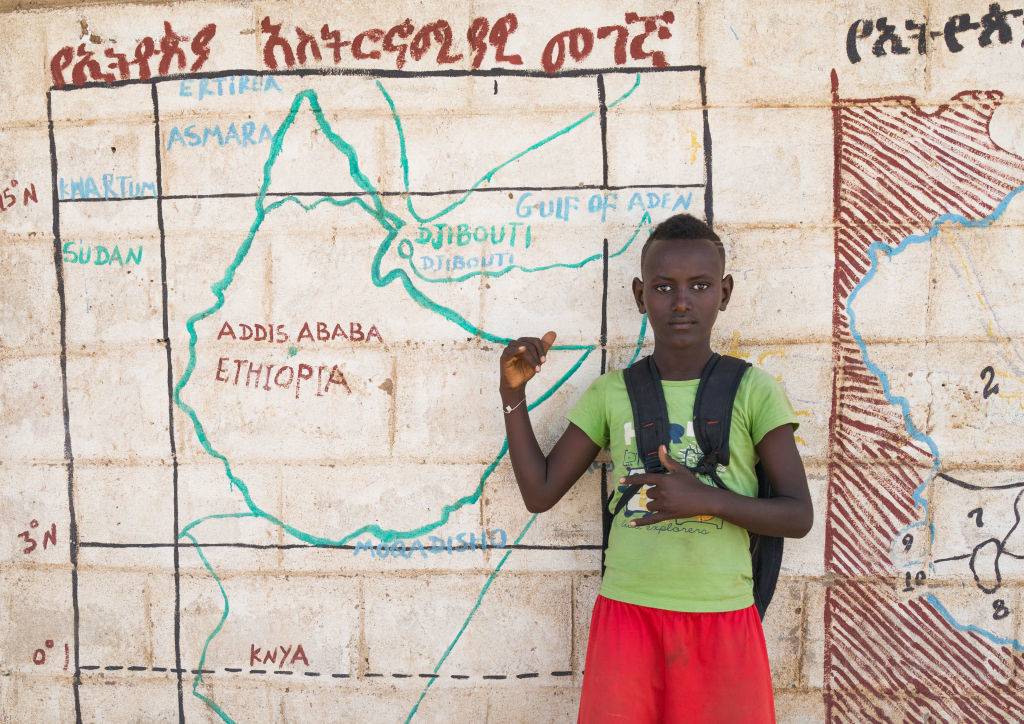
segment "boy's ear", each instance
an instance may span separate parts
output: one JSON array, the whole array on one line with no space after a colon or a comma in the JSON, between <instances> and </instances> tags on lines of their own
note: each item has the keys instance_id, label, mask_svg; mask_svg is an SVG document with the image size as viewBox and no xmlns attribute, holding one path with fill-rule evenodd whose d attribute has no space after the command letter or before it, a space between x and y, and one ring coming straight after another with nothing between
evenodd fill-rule
<instances>
[{"instance_id":1,"label":"boy's ear","mask_svg":"<svg viewBox=\"0 0 1024 724\"><path fill-rule=\"evenodd\" d=\"M641 314L646 313L645 305L643 299L643 283L641 279L637 277L635 277L632 282L632 289L638 310Z\"/></svg>"},{"instance_id":2,"label":"boy's ear","mask_svg":"<svg viewBox=\"0 0 1024 724\"><path fill-rule=\"evenodd\" d=\"M722 278L722 297L719 309L721 311L725 311L729 302L730 301L734 286L734 282L731 273Z\"/></svg>"}]
</instances>

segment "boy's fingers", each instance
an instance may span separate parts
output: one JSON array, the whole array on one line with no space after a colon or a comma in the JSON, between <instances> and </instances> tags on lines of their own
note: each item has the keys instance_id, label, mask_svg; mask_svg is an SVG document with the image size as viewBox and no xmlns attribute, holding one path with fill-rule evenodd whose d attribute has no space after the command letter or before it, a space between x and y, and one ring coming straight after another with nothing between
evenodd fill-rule
<instances>
[{"instance_id":1,"label":"boy's fingers","mask_svg":"<svg viewBox=\"0 0 1024 724\"><path fill-rule=\"evenodd\" d=\"M682 466L669 455L667 447L664 445L659 445L659 459L664 467L670 472L677 472L682 469Z\"/></svg>"},{"instance_id":2,"label":"boy's fingers","mask_svg":"<svg viewBox=\"0 0 1024 724\"><path fill-rule=\"evenodd\" d=\"M522 351L518 351L514 348L509 348L504 351L501 358L503 366L513 367L517 364L523 353Z\"/></svg>"},{"instance_id":3,"label":"boy's fingers","mask_svg":"<svg viewBox=\"0 0 1024 724\"><path fill-rule=\"evenodd\" d=\"M502 353L502 356L507 359L513 359L523 350L523 346L520 340L512 340L507 344Z\"/></svg>"},{"instance_id":4,"label":"boy's fingers","mask_svg":"<svg viewBox=\"0 0 1024 724\"><path fill-rule=\"evenodd\" d=\"M527 341L535 356L538 363L543 363L544 357L544 350L540 340L536 338L528 338Z\"/></svg>"},{"instance_id":5,"label":"boy's fingers","mask_svg":"<svg viewBox=\"0 0 1024 724\"><path fill-rule=\"evenodd\" d=\"M546 353L552 346L557 336L555 331L551 330L551 331L546 332L540 340L543 346L543 351L546 355Z\"/></svg>"},{"instance_id":6,"label":"boy's fingers","mask_svg":"<svg viewBox=\"0 0 1024 724\"><path fill-rule=\"evenodd\" d=\"M635 520L630 520L629 525L631 527L640 527L659 523L674 517L672 514L654 513Z\"/></svg>"},{"instance_id":7,"label":"boy's fingers","mask_svg":"<svg viewBox=\"0 0 1024 724\"><path fill-rule=\"evenodd\" d=\"M524 362L535 371L539 364L539 359L531 346L527 345L524 350L518 353L517 360Z\"/></svg>"},{"instance_id":8,"label":"boy's fingers","mask_svg":"<svg viewBox=\"0 0 1024 724\"><path fill-rule=\"evenodd\" d=\"M660 483L664 482L660 475L643 473L628 476L619 479L619 485L625 485L648 486L655 487Z\"/></svg>"}]
</instances>

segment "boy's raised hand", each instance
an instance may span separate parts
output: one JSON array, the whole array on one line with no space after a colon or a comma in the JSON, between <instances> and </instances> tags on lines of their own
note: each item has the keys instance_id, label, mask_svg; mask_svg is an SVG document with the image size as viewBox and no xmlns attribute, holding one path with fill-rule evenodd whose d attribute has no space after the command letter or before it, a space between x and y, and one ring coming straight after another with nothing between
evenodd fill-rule
<instances>
[{"instance_id":1,"label":"boy's raised hand","mask_svg":"<svg viewBox=\"0 0 1024 724\"><path fill-rule=\"evenodd\" d=\"M701 483L686 467L669 456L666 446L662 444L659 448L659 458L668 473L642 474L623 478L620 482L653 486L647 492L649 514L637 520L630 521L630 526L634 527L650 525L673 519L711 514L715 506L713 500L719 489Z\"/></svg>"},{"instance_id":2,"label":"boy's raised hand","mask_svg":"<svg viewBox=\"0 0 1024 724\"><path fill-rule=\"evenodd\" d=\"M540 338L532 337L522 337L511 342L503 350L500 360L500 387L509 390L517 390L521 388L540 371L546 358L546 354L553 345L557 335L554 331L549 331Z\"/></svg>"}]
</instances>

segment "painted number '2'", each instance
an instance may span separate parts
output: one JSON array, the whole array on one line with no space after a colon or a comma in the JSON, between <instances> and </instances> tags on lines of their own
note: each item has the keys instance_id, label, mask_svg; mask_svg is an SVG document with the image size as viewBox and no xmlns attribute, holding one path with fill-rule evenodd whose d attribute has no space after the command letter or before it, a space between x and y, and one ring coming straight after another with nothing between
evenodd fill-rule
<instances>
[{"instance_id":1,"label":"painted number '2'","mask_svg":"<svg viewBox=\"0 0 1024 724\"><path fill-rule=\"evenodd\" d=\"M994 368L990 365L985 367L981 370L980 377L985 383L983 390L983 399L986 399L992 395L999 393L999 384L997 383L993 384L995 375Z\"/></svg>"}]
</instances>

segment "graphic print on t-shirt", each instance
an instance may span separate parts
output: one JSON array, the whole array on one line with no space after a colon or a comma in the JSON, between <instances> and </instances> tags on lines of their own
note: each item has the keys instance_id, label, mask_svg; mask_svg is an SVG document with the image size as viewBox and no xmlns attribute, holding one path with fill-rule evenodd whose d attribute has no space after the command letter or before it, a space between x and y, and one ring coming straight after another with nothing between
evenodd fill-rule
<instances>
[{"instance_id":1,"label":"graphic print on t-shirt","mask_svg":"<svg viewBox=\"0 0 1024 724\"><path fill-rule=\"evenodd\" d=\"M701 458L702 454L693 431L692 420L683 425L670 422L669 429L670 442L669 454L673 459L689 468L695 467ZM645 469L638 453L634 427L631 420L623 423L624 453L623 467L626 477L644 473ZM701 524L713 526L720 530L723 524L722 519L709 515L699 515L690 517L675 519L649 527L657 531L707 532L696 528L688 528L687 524ZM647 508L648 500L648 492L652 486L643 485L623 509L623 525L630 518L637 516L645 516L650 514ZM619 495L627 493L628 485L618 485Z\"/></svg>"}]
</instances>

